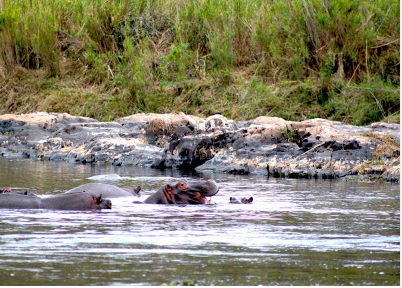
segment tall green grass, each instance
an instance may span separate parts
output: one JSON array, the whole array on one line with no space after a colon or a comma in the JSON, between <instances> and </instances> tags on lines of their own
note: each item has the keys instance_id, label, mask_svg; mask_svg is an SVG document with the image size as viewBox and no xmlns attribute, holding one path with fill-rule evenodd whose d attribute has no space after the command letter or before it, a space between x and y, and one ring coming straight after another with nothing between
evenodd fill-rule
<instances>
[{"instance_id":1,"label":"tall green grass","mask_svg":"<svg viewBox=\"0 0 402 288\"><path fill-rule=\"evenodd\" d=\"M279 116L291 120L300 120L317 117L339 120L354 124L365 124L391 117L399 119L400 56L399 51L400 1L336 0L157 0L2 0L0 7L0 112L27 112L33 110L63 111L107 120L137 112L163 112L182 111L206 116L213 113L221 113L230 118L246 119L261 115ZM69 101L56 101L70 97Z\"/></svg>"}]
</instances>

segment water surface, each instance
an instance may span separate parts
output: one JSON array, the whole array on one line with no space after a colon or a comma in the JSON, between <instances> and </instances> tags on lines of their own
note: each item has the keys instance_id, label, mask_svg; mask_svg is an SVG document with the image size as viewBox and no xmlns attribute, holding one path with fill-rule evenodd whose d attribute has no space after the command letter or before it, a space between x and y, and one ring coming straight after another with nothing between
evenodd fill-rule
<instances>
[{"instance_id":1,"label":"water surface","mask_svg":"<svg viewBox=\"0 0 402 288\"><path fill-rule=\"evenodd\" d=\"M25 159L0 157L0 187L14 187L45 195L56 194L84 183L101 182L122 186L142 186L141 201L163 185L181 179L215 179L221 191L212 198L216 205L153 205L131 204L135 197L112 199L113 209L100 212L88 212L39 210L0 210L0 280L2 285L152 285L192 283L198 285L400 285L400 189L398 184L310 180L275 179L258 176L241 176L221 174L197 174L142 169L131 167L114 167L110 165L77 165L65 163L32 161ZM228 204L231 197L254 197L254 204Z\"/></svg>"}]
</instances>

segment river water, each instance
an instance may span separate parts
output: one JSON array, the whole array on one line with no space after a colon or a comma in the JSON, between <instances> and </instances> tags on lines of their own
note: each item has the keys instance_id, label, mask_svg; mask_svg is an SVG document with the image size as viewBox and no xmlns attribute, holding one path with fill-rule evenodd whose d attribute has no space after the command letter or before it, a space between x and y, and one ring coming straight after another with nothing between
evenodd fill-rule
<instances>
[{"instance_id":1,"label":"river water","mask_svg":"<svg viewBox=\"0 0 402 288\"><path fill-rule=\"evenodd\" d=\"M187 174L175 171L163 171L105 165L88 165L35 161L26 159L0 157L0 187L15 187L46 195L56 194L87 182L103 182L121 186L142 186L141 201L164 184L182 179L215 179L221 191L212 198L216 205L193 205L181 206L132 204L134 197L112 199L113 209L100 212L88 212L39 210L0 210L0 285L178 285L192 284L199 285L400 285L400 186L395 184L350 181L275 179L258 176L247 176L223 174ZM253 204L229 204L230 196L255 198Z\"/></svg>"}]
</instances>

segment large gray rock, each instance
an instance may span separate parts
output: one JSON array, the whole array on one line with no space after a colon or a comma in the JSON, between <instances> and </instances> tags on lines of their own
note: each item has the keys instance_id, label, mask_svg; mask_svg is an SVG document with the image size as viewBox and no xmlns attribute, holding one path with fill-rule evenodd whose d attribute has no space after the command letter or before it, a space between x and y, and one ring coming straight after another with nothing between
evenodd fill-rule
<instances>
[{"instance_id":1,"label":"large gray rock","mask_svg":"<svg viewBox=\"0 0 402 288\"><path fill-rule=\"evenodd\" d=\"M323 119L315 119L299 122L291 122L280 118L263 116L249 121L235 122L220 115L214 115L204 119L183 114L136 114L110 122L101 122L89 118L72 116L64 113L33 113L21 115L6 114L0 116L0 152L4 155L18 155L45 160L121 165L131 165L156 168L191 169L201 172L210 171L243 174L257 173L275 177L330 178L348 178L383 179L389 181L399 181L400 160L400 124L374 123L368 126L360 127Z\"/></svg>"}]
</instances>

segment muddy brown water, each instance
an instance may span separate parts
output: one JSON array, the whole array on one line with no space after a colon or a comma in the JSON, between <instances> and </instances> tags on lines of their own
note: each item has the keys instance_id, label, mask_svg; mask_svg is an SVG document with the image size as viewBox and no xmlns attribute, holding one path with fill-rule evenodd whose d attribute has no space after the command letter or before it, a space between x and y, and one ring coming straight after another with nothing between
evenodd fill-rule
<instances>
[{"instance_id":1,"label":"muddy brown water","mask_svg":"<svg viewBox=\"0 0 402 288\"><path fill-rule=\"evenodd\" d=\"M122 186L142 186L141 201L164 184L182 179L215 179L221 191L211 199L217 204L177 206L132 204L133 198L112 199L113 209L100 212L88 212L39 210L0 210L0 281L2 285L181 285L185 284L206 285L400 285L400 188L398 184L311 180L275 179L258 176L211 174L196 175L172 171L149 170L131 167L114 167L110 165L78 165L66 163L33 161L28 159L0 157L0 187L14 187L45 195L56 194L87 182L102 182ZM229 204L230 196L255 198L252 204Z\"/></svg>"}]
</instances>

